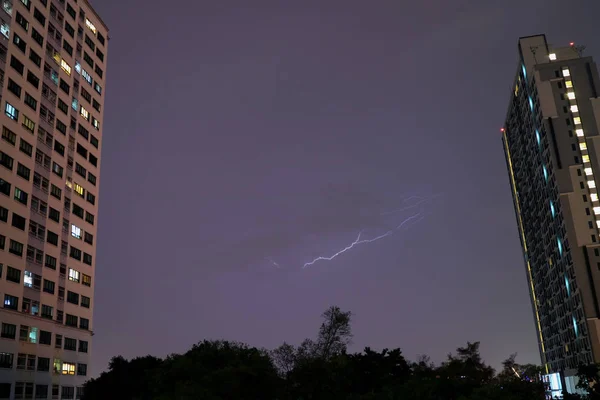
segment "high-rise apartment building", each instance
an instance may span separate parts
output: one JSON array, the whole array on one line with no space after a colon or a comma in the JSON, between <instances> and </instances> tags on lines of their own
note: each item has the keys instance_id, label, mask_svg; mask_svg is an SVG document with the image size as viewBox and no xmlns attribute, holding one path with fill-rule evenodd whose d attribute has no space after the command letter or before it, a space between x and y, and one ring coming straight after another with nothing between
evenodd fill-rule
<instances>
[{"instance_id":1,"label":"high-rise apartment building","mask_svg":"<svg viewBox=\"0 0 600 400\"><path fill-rule=\"evenodd\" d=\"M519 58L503 133L503 142L530 292L541 359L547 380L556 395L562 387L573 393L576 379L574 375L578 366L600 361L600 204L598 188L600 183L600 79L593 58L582 55L584 48L573 43L560 47L551 46L543 35L520 38L518 45Z\"/></svg>"},{"instance_id":2,"label":"high-rise apartment building","mask_svg":"<svg viewBox=\"0 0 600 400\"><path fill-rule=\"evenodd\" d=\"M0 399L80 399L82 385L87 379L93 332L92 318L97 236L103 109L108 36L106 26L86 0L0 0L0 129L0 323Z\"/></svg>"}]
</instances>

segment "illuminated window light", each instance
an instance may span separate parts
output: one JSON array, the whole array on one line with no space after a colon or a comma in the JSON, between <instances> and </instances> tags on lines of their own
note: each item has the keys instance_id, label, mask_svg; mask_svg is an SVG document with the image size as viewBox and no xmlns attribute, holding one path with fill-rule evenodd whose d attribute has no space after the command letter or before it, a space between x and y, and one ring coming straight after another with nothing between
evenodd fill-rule
<instances>
[{"instance_id":1,"label":"illuminated window light","mask_svg":"<svg viewBox=\"0 0 600 400\"><path fill-rule=\"evenodd\" d=\"M584 132L583 129L579 128L577 129L576 130L576 134L578 137L582 137L584 136Z\"/></svg>"},{"instance_id":2,"label":"illuminated window light","mask_svg":"<svg viewBox=\"0 0 600 400\"><path fill-rule=\"evenodd\" d=\"M543 166L543 174L546 181L548 180L548 175L547 170L545 166Z\"/></svg>"},{"instance_id":3,"label":"illuminated window light","mask_svg":"<svg viewBox=\"0 0 600 400\"><path fill-rule=\"evenodd\" d=\"M593 210L594 214L596 215L600 215L600 207L594 207Z\"/></svg>"},{"instance_id":4,"label":"illuminated window light","mask_svg":"<svg viewBox=\"0 0 600 400\"><path fill-rule=\"evenodd\" d=\"M74 225L72 225L71 234L74 238L81 239L82 237L82 233L80 228ZM77 272L77 282L79 278L79 273L76 271L74 272ZM71 269L70 274L70 278L71 276L71 271L75 271Z\"/></svg>"},{"instance_id":5,"label":"illuminated window light","mask_svg":"<svg viewBox=\"0 0 600 400\"><path fill-rule=\"evenodd\" d=\"M594 202L598 201L598 194L596 193L592 193L591 192L590 197L593 203Z\"/></svg>"},{"instance_id":6,"label":"illuminated window light","mask_svg":"<svg viewBox=\"0 0 600 400\"><path fill-rule=\"evenodd\" d=\"M574 113L578 112L578 107L577 105L573 105L570 107L570 111Z\"/></svg>"},{"instance_id":7,"label":"illuminated window light","mask_svg":"<svg viewBox=\"0 0 600 400\"><path fill-rule=\"evenodd\" d=\"M549 53L549 59L553 61L557 59L557 57L555 53L551 53L550 55Z\"/></svg>"},{"instance_id":8,"label":"illuminated window light","mask_svg":"<svg viewBox=\"0 0 600 400\"><path fill-rule=\"evenodd\" d=\"M576 320L574 316L572 316L573 325L574 329L575 336L578 337L578 328Z\"/></svg>"},{"instance_id":9,"label":"illuminated window light","mask_svg":"<svg viewBox=\"0 0 600 400\"><path fill-rule=\"evenodd\" d=\"M567 292L567 296L570 296L570 286L567 276L565 276L565 287Z\"/></svg>"},{"instance_id":10,"label":"illuminated window light","mask_svg":"<svg viewBox=\"0 0 600 400\"><path fill-rule=\"evenodd\" d=\"M538 130L536 130L536 139L539 146L541 141L540 135Z\"/></svg>"},{"instance_id":11,"label":"illuminated window light","mask_svg":"<svg viewBox=\"0 0 600 400\"><path fill-rule=\"evenodd\" d=\"M579 117L574 117L574 124L576 125L580 125L581 123L581 118Z\"/></svg>"},{"instance_id":12,"label":"illuminated window light","mask_svg":"<svg viewBox=\"0 0 600 400\"><path fill-rule=\"evenodd\" d=\"M568 99L572 100L575 99L575 93L573 92L567 92L567 95Z\"/></svg>"},{"instance_id":13,"label":"illuminated window light","mask_svg":"<svg viewBox=\"0 0 600 400\"><path fill-rule=\"evenodd\" d=\"M80 113L85 119L89 121L89 113L82 105L80 108Z\"/></svg>"},{"instance_id":14,"label":"illuminated window light","mask_svg":"<svg viewBox=\"0 0 600 400\"><path fill-rule=\"evenodd\" d=\"M554 219L555 216L555 210L554 205L552 201L550 201L550 204L551 214Z\"/></svg>"},{"instance_id":15,"label":"illuminated window light","mask_svg":"<svg viewBox=\"0 0 600 400\"><path fill-rule=\"evenodd\" d=\"M597 223L597 227L600 228L600 220L597 220L596 223Z\"/></svg>"},{"instance_id":16,"label":"illuminated window light","mask_svg":"<svg viewBox=\"0 0 600 400\"><path fill-rule=\"evenodd\" d=\"M68 63L61 59L61 68L69 75L71 75L72 70Z\"/></svg>"},{"instance_id":17,"label":"illuminated window light","mask_svg":"<svg viewBox=\"0 0 600 400\"><path fill-rule=\"evenodd\" d=\"M522 70L524 78L528 77L527 76L526 73L526 69L523 63L522 66Z\"/></svg>"},{"instance_id":18,"label":"illuminated window light","mask_svg":"<svg viewBox=\"0 0 600 400\"><path fill-rule=\"evenodd\" d=\"M562 70L563 76L570 76L570 70L567 68L566 68Z\"/></svg>"},{"instance_id":19,"label":"illuminated window light","mask_svg":"<svg viewBox=\"0 0 600 400\"><path fill-rule=\"evenodd\" d=\"M86 18L85 24L95 35L97 32L96 28L90 20Z\"/></svg>"},{"instance_id":20,"label":"illuminated window light","mask_svg":"<svg viewBox=\"0 0 600 400\"><path fill-rule=\"evenodd\" d=\"M587 146L585 142L580 142L582 143L579 143L580 150L587 150Z\"/></svg>"},{"instance_id":21,"label":"illuminated window light","mask_svg":"<svg viewBox=\"0 0 600 400\"><path fill-rule=\"evenodd\" d=\"M560 238L557 238L557 243L560 257L561 255L562 257L563 251L562 243L560 239Z\"/></svg>"},{"instance_id":22,"label":"illuminated window light","mask_svg":"<svg viewBox=\"0 0 600 400\"><path fill-rule=\"evenodd\" d=\"M594 180L590 180L586 182L588 183L587 184L589 188L596 188L596 185Z\"/></svg>"},{"instance_id":23,"label":"illuminated window light","mask_svg":"<svg viewBox=\"0 0 600 400\"><path fill-rule=\"evenodd\" d=\"M590 158L589 155L582 155L582 159L583 163L585 163L590 162Z\"/></svg>"},{"instance_id":24,"label":"illuminated window light","mask_svg":"<svg viewBox=\"0 0 600 400\"><path fill-rule=\"evenodd\" d=\"M566 88L572 88L573 86L572 81L568 80L570 81L565 81L565 84Z\"/></svg>"},{"instance_id":25,"label":"illuminated window light","mask_svg":"<svg viewBox=\"0 0 600 400\"><path fill-rule=\"evenodd\" d=\"M78 184L76 183L74 183L73 187L76 192L81 196L85 195L84 194L84 188Z\"/></svg>"},{"instance_id":26,"label":"illuminated window light","mask_svg":"<svg viewBox=\"0 0 600 400\"><path fill-rule=\"evenodd\" d=\"M594 174L593 173L592 168L588 168L590 167L584 169L584 171L586 176L590 176Z\"/></svg>"}]
</instances>

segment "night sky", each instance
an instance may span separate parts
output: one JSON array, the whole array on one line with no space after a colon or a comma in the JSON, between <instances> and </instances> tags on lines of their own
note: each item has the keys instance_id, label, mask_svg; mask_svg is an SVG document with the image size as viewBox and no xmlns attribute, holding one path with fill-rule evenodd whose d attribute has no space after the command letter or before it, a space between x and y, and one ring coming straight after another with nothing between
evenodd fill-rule
<instances>
[{"instance_id":1,"label":"night sky","mask_svg":"<svg viewBox=\"0 0 600 400\"><path fill-rule=\"evenodd\" d=\"M395 0L227 1L92 0L110 30L102 157L99 236L96 272L93 375L105 369L110 356L164 355L185 350L202 339L240 340L254 346L273 348L285 340L295 344L317 332L321 312L332 304L353 312L354 349L401 347L408 358L427 353L436 362L467 341L481 341L483 358L494 366L515 351L519 362L540 362L500 134L516 69L518 36L546 33L552 45L587 44L586 54L600 58L597 24L600 3L591 1L399 1ZM374 242L359 244L331 261L321 260L304 269L302 265L320 256L330 256L351 244L359 235L366 241L387 233L393 233ZM400 222L415 217L399 229Z\"/></svg>"}]
</instances>

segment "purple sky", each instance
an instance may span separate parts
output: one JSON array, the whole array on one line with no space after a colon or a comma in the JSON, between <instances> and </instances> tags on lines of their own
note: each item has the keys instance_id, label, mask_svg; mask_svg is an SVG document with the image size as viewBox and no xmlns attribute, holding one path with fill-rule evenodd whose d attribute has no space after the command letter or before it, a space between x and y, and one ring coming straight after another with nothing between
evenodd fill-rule
<instances>
[{"instance_id":1,"label":"purple sky","mask_svg":"<svg viewBox=\"0 0 600 400\"><path fill-rule=\"evenodd\" d=\"M539 362L532 315L499 130L503 122L516 65L518 36L546 33L550 42L561 46L571 41L588 45L587 54L600 58L596 27L600 3L553 1L442 1L400 2L396 0L246 1L187 1L174 4L153 0L95 0L94 5L111 30L102 163L99 240L96 277L93 375L105 369L110 356L180 353L204 338L225 338L272 349L284 340L295 344L317 332L321 312L332 304L354 312L354 349L400 347L409 358L428 353L436 362L465 341L481 341L483 357L494 366L515 351L520 362ZM361 244L337 258L302 269L303 264L319 256L329 256L351 243L363 228L363 238L374 238L419 209L383 216L381 212L401 207L409 195L440 195L422 207L427 217L376 242Z\"/></svg>"}]
</instances>

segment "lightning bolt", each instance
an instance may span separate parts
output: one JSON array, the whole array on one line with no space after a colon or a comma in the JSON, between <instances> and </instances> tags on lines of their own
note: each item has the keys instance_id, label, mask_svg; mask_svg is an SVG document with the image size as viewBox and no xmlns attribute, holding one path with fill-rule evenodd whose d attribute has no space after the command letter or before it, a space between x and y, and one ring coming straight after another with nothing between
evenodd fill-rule
<instances>
[{"instance_id":1,"label":"lightning bolt","mask_svg":"<svg viewBox=\"0 0 600 400\"><path fill-rule=\"evenodd\" d=\"M268 260L271 264L272 265L277 268L281 268L281 266L275 261L270 257L267 257L266 260Z\"/></svg>"},{"instance_id":2,"label":"lightning bolt","mask_svg":"<svg viewBox=\"0 0 600 400\"><path fill-rule=\"evenodd\" d=\"M357 238L350 244L341 250L340 250L331 256L327 257L322 256L318 257L311 261L304 264L303 269L314 264L319 261L330 261L344 253L359 245L367 243L371 243L379 240L391 235L411 221L415 220L419 221L424 217L421 212L418 213L407 218L395 228L390 230L385 233L378 236L374 238L368 239L361 239L362 231L359 232Z\"/></svg>"},{"instance_id":3,"label":"lightning bolt","mask_svg":"<svg viewBox=\"0 0 600 400\"><path fill-rule=\"evenodd\" d=\"M382 212L381 215L388 215L397 213L411 209L416 207L422 204L432 200L437 197L441 197L441 194L435 194L430 197L426 198L419 196L411 196L404 200L404 204L410 201L411 200L415 199L419 200L417 202L407 206L397 209L389 211Z\"/></svg>"}]
</instances>

